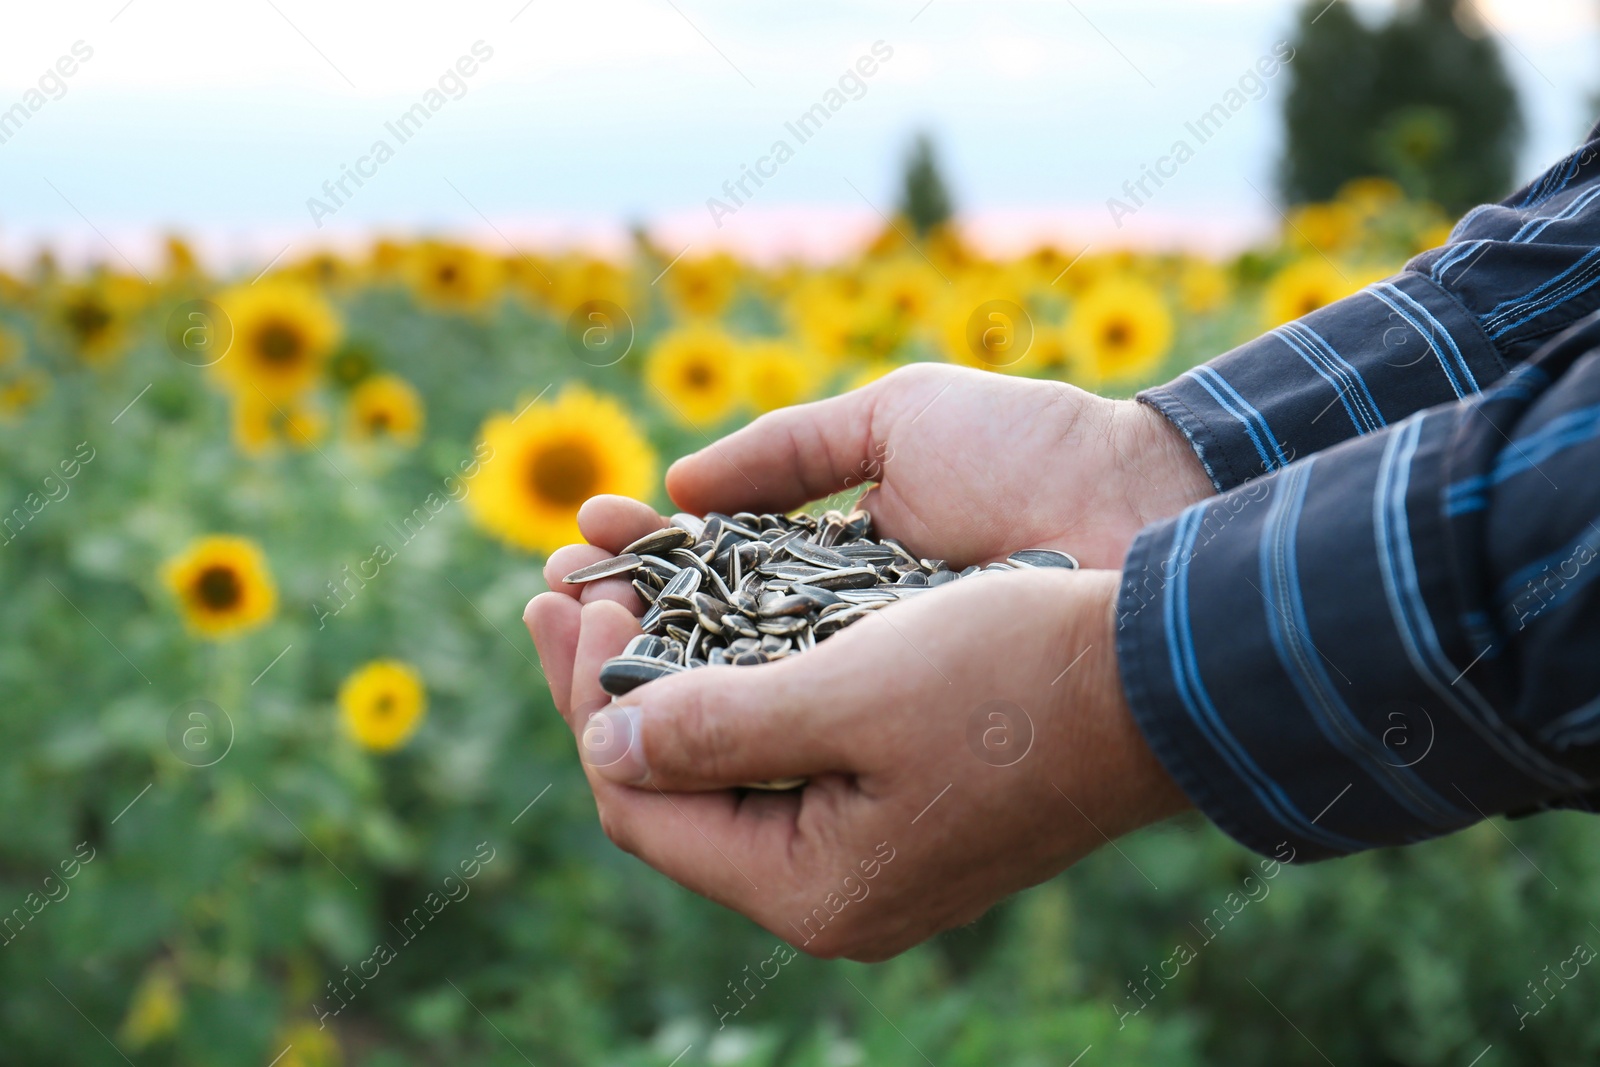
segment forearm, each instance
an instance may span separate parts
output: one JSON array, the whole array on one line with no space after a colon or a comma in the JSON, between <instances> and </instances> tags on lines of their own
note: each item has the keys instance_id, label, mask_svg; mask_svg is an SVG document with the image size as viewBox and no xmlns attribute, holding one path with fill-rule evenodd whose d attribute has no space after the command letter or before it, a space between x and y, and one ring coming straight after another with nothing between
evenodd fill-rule
<instances>
[{"instance_id":1,"label":"forearm","mask_svg":"<svg viewBox=\"0 0 1600 1067\"><path fill-rule=\"evenodd\" d=\"M1142 533L1128 555L1119 605L1118 655L1131 711L1157 756L1194 803L1236 839L1267 855L1288 844L1302 860L1441 835L1493 814L1556 805L1583 805L1600 778L1600 666L1589 652L1600 637L1600 611L1582 564L1600 549L1600 491L1591 474L1600 452L1600 355L1579 359L1596 338L1584 336L1551 353L1479 402L1450 404L1322 453L1195 507Z\"/></svg>"}]
</instances>

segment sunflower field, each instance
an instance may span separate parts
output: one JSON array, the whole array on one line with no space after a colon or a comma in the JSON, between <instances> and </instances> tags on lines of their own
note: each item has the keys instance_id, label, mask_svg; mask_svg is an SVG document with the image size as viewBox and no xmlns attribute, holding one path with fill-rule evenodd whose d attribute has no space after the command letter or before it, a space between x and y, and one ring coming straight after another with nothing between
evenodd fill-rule
<instances>
[{"instance_id":1,"label":"sunflower field","mask_svg":"<svg viewBox=\"0 0 1600 1067\"><path fill-rule=\"evenodd\" d=\"M663 500L664 465L762 411L857 386L910 361L946 360L1126 395L1386 275L1449 232L1441 212L1370 180L1293 213L1278 240L1229 259L1050 247L996 262L944 229L912 242L894 225L847 263L757 266L723 254L676 259L641 235L626 261L424 238L288 259L257 276L215 277L174 237L161 271L61 270L48 255L0 281L0 801L0 1063L257 1065L561 1064L1067 1064L1316 1063L1390 1064L1461 1063L1579 1062L1600 1050L1591 992L1549 993L1542 976L1600 933L1586 909L1600 887L1600 838L1580 815L1478 827L1443 841L1306 869L1268 867L1195 819L1153 828L919 949L877 967L794 957L763 931L660 878L604 841L567 729L554 712L520 618L548 551L577 538L576 507L599 491ZM779 977L742 996L750 969L781 960Z\"/></svg>"}]
</instances>

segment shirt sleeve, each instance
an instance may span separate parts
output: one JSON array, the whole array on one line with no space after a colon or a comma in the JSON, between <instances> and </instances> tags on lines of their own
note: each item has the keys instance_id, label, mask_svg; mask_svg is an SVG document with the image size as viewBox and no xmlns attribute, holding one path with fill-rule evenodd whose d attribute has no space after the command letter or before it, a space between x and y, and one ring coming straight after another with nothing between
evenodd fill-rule
<instances>
[{"instance_id":1,"label":"shirt sleeve","mask_svg":"<svg viewBox=\"0 0 1600 1067\"><path fill-rule=\"evenodd\" d=\"M1596 127L1582 146L1504 202L1474 208L1456 226L1447 245L1418 255L1397 275L1273 330L1138 397L1158 409L1186 435L1219 492L1348 439L1376 432L1424 408L1477 394L1522 362L1546 340L1600 306L1600 126Z\"/></svg>"},{"instance_id":2,"label":"shirt sleeve","mask_svg":"<svg viewBox=\"0 0 1600 1067\"><path fill-rule=\"evenodd\" d=\"M1118 660L1132 713L1158 758L1201 811L1240 843L1269 856L1317 859L1439 836L1496 814L1590 805L1600 793L1600 478L1600 313L1571 328L1481 396L1438 406L1290 464L1143 530L1127 555L1118 605Z\"/></svg>"}]
</instances>

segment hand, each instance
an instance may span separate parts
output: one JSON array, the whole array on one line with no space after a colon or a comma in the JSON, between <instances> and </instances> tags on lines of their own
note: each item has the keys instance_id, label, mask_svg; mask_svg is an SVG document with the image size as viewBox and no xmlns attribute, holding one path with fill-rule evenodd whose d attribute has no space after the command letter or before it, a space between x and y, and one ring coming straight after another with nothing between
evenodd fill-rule
<instances>
[{"instance_id":1,"label":"hand","mask_svg":"<svg viewBox=\"0 0 1600 1067\"><path fill-rule=\"evenodd\" d=\"M1085 567L1119 567L1132 538L1143 527L1215 492L1182 434L1148 404L1102 398L1066 384L935 364L916 364L842 396L776 411L673 465L666 478L668 493L689 512L783 511L861 483L878 482L860 505L872 513L879 535L900 538L917 555L964 564L995 560L1020 548L1051 547L1073 553Z\"/></svg>"},{"instance_id":2,"label":"hand","mask_svg":"<svg viewBox=\"0 0 1600 1067\"><path fill-rule=\"evenodd\" d=\"M757 667L708 667L651 683L609 705L597 682L598 667L639 631L633 614L607 597L582 606L565 594L545 593L530 606L529 625L554 686L571 685L561 710L578 736L603 827L617 844L696 892L733 908L810 954L885 959L948 927L971 921L1004 896L1045 879L1108 840L1188 806L1146 747L1125 706L1116 672L1113 606L1118 578L1114 572L1026 571L973 577L870 616L800 656ZM736 783L806 775L806 789L787 794L733 793Z\"/></svg>"},{"instance_id":3,"label":"hand","mask_svg":"<svg viewBox=\"0 0 1600 1067\"><path fill-rule=\"evenodd\" d=\"M775 411L670 467L666 482L671 497L687 511L788 510L866 481L878 483L861 502L873 515L877 535L898 538L920 557L947 559L955 566L988 562L1021 548L1050 547L1070 552L1086 567L1118 567L1137 530L1214 492L1188 442L1165 418L1145 404L1105 399L1068 385L935 364L916 364L839 397ZM615 553L631 541L667 523L641 502L605 495L586 502L578 519L588 544L562 547L548 559L544 573L550 589L587 602L614 599L640 616L644 611L627 580L608 580L580 587L564 584L562 576ZM560 663L555 671L570 676L570 666Z\"/></svg>"}]
</instances>

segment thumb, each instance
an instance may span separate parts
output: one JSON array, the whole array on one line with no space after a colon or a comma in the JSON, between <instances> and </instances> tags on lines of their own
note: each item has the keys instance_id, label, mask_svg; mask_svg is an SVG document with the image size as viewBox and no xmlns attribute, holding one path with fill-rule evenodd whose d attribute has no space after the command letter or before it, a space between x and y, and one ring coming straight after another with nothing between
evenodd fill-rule
<instances>
[{"instance_id":1,"label":"thumb","mask_svg":"<svg viewBox=\"0 0 1600 1067\"><path fill-rule=\"evenodd\" d=\"M809 669L803 681L791 662L758 666L724 666L700 668L653 682L623 696L598 715L617 736L614 750L626 755L592 769L609 780L673 791L713 790L775 780L851 771L845 745L841 743L843 721L817 693L831 690Z\"/></svg>"},{"instance_id":2,"label":"thumb","mask_svg":"<svg viewBox=\"0 0 1600 1067\"><path fill-rule=\"evenodd\" d=\"M874 409L883 393L883 380L841 395L766 413L746 426L673 464L665 476L668 493L679 506L693 513L751 511L782 512L856 484L878 479L872 423Z\"/></svg>"}]
</instances>

